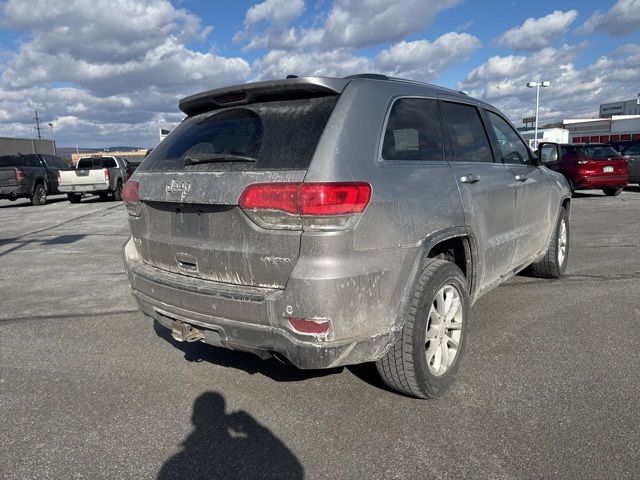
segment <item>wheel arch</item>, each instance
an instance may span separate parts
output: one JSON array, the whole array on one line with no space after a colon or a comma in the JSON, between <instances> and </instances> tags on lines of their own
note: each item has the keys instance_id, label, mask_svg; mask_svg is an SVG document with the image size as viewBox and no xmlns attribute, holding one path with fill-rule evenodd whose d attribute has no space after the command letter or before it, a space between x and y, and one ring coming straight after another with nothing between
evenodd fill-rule
<instances>
[{"instance_id":1,"label":"wheel arch","mask_svg":"<svg viewBox=\"0 0 640 480\"><path fill-rule=\"evenodd\" d=\"M43 185L45 189L45 191L49 192L49 187L47 179L43 177L36 177L33 183L32 192L32 196L35 191L38 185Z\"/></svg>"},{"instance_id":2,"label":"wheel arch","mask_svg":"<svg viewBox=\"0 0 640 480\"><path fill-rule=\"evenodd\" d=\"M416 283L426 262L433 258L444 258L439 255L445 254L453 249L454 262L462 271L467 280L469 296L473 305L475 300L477 287L478 265L477 243L473 233L468 227L452 227L435 232L424 239L421 243L420 248L406 282L400 303L394 329L399 333L402 329L410 303Z\"/></svg>"}]
</instances>

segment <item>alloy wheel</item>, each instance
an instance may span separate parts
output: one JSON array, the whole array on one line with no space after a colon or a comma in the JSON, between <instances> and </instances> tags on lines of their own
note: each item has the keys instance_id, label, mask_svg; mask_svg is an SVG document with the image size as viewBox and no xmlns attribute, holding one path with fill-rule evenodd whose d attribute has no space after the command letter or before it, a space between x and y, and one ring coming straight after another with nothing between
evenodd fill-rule
<instances>
[{"instance_id":1,"label":"alloy wheel","mask_svg":"<svg viewBox=\"0 0 640 480\"><path fill-rule=\"evenodd\" d=\"M558 237L558 263L561 267L563 265L566 257L567 245L567 232L566 221L563 219L560 225L560 229Z\"/></svg>"},{"instance_id":2,"label":"alloy wheel","mask_svg":"<svg viewBox=\"0 0 640 480\"><path fill-rule=\"evenodd\" d=\"M460 347L463 318L463 307L460 292L453 284L445 284L436 294L429 311L425 343L425 351L427 363L430 373L436 376L444 375L454 363Z\"/></svg>"}]
</instances>

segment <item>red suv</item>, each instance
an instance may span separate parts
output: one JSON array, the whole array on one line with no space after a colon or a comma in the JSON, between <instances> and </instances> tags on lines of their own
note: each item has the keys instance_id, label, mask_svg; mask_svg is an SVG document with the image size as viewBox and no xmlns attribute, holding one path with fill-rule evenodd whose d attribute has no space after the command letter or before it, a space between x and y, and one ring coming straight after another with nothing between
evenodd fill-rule
<instances>
[{"instance_id":1,"label":"red suv","mask_svg":"<svg viewBox=\"0 0 640 480\"><path fill-rule=\"evenodd\" d=\"M618 196L629 181L627 161L622 155L609 145L591 143L589 144L559 144L561 156L559 161L549 166L550 169L560 172L565 176L569 183L572 191L584 189L602 189L607 196Z\"/></svg>"}]
</instances>

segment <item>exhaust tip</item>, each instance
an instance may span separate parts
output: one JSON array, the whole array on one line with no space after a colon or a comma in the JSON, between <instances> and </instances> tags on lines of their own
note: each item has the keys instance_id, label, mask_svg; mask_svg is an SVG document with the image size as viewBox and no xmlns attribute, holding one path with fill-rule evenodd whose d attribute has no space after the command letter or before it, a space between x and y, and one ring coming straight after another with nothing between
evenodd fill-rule
<instances>
[{"instance_id":1,"label":"exhaust tip","mask_svg":"<svg viewBox=\"0 0 640 480\"><path fill-rule=\"evenodd\" d=\"M277 352L271 352L271 355L277 360L281 363L288 366L292 366L293 367L294 365L290 360L281 354Z\"/></svg>"}]
</instances>

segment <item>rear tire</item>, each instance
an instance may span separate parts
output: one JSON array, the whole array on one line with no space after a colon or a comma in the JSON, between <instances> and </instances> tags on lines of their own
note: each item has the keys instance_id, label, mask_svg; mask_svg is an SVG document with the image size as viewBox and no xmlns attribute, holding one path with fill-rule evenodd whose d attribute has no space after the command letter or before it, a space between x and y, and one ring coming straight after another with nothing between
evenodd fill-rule
<instances>
[{"instance_id":1,"label":"rear tire","mask_svg":"<svg viewBox=\"0 0 640 480\"><path fill-rule=\"evenodd\" d=\"M69 202L73 204L79 203L81 200L81 196L80 194L72 193L68 193L67 196Z\"/></svg>"},{"instance_id":2,"label":"rear tire","mask_svg":"<svg viewBox=\"0 0 640 480\"><path fill-rule=\"evenodd\" d=\"M47 193L46 189L44 185L40 183L38 183L35 188L31 198L31 202L33 206L38 206L46 204L47 198Z\"/></svg>"},{"instance_id":3,"label":"rear tire","mask_svg":"<svg viewBox=\"0 0 640 480\"><path fill-rule=\"evenodd\" d=\"M114 192L113 193L113 197L115 201L121 201L123 200L122 193L123 189L122 182L118 180L117 186Z\"/></svg>"},{"instance_id":4,"label":"rear tire","mask_svg":"<svg viewBox=\"0 0 640 480\"><path fill-rule=\"evenodd\" d=\"M548 249L544 257L530 266L530 270L533 275L540 278L559 278L564 274L568 260L569 254L569 242L570 238L569 219L567 210L563 207L560 211L559 218Z\"/></svg>"},{"instance_id":5,"label":"rear tire","mask_svg":"<svg viewBox=\"0 0 640 480\"><path fill-rule=\"evenodd\" d=\"M415 286L409 309L407 313L401 335L385 356L376 362L377 369L383 381L391 388L402 393L420 398L434 398L442 395L454 381L466 350L468 325L470 318L470 304L467 288L467 282L461 270L452 262L431 258L425 266Z\"/></svg>"},{"instance_id":6,"label":"rear tire","mask_svg":"<svg viewBox=\"0 0 640 480\"><path fill-rule=\"evenodd\" d=\"M617 196L621 194L623 190L623 188L604 188L603 191L605 195L610 196Z\"/></svg>"}]
</instances>

